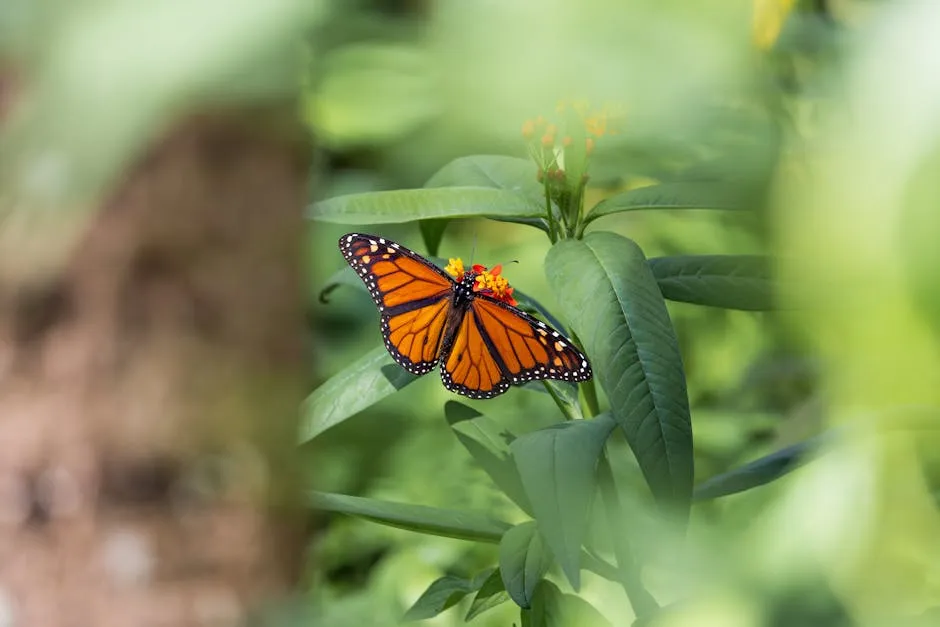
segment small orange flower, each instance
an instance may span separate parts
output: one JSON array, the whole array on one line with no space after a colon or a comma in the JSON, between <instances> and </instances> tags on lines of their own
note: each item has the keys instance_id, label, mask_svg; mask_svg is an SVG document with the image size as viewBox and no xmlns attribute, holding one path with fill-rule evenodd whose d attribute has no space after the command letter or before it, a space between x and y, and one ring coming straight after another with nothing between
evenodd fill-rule
<instances>
[{"instance_id":1,"label":"small orange flower","mask_svg":"<svg viewBox=\"0 0 940 627\"><path fill-rule=\"evenodd\" d=\"M461 258L449 258L449 262L445 269L446 272L457 279L462 279L465 273L463 263Z\"/></svg>"},{"instance_id":2,"label":"small orange flower","mask_svg":"<svg viewBox=\"0 0 940 627\"><path fill-rule=\"evenodd\" d=\"M589 134L599 138L603 136L607 131L607 116L606 112L601 112L603 113L596 114L585 119L585 128Z\"/></svg>"},{"instance_id":3,"label":"small orange flower","mask_svg":"<svg viewBox=\"0 0 940 627\"><path fill-rule=\"evenodd\" d=\"M588 137L586 140L586 154L590 155L593 151L595 147L595 142L593 138Z\"/></svg>"},{"instance_id":4,"label":"small orange flower","mask_svg":"<svg viewBox=\"0 0 940 627\"><path fill-rule=\"evenodd\" d=\"M534 120L528 120L523 123L521 131L522 135L526 139L530 139L534 136L536 127Z\"/></svg>"},{"instance_id":5,"label":"small orange flower","mask_svg":"<svg viewBox=\"0 0 940 627\"><path fill-rule=\"evenodd\" d=\"M555 137L551 134L547 133L542 136L541 141L542 146L546 147L550 147L554 145Z\"/></svg>"}]
</instances>

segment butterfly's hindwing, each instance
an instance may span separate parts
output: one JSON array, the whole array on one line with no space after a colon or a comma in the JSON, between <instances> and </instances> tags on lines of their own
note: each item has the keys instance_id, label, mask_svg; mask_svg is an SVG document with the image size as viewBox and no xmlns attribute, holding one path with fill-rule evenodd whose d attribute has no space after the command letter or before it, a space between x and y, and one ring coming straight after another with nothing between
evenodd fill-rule
<instances>
[{"instance_id":1,"label":"butterfly's hindwing","mask_svg":"<svg viewBox=\"0 0 940 627\"><path fill-rule=\"evenodd\" d=\"M592 372L586 356L574 346L572 341L545 323L515 308L484 296L474 299L472 308L485 336L506 368L511 384L519 384L534 380L553 379L574 382L584 381L592 378Z\"/></svg>"}]
</instances>

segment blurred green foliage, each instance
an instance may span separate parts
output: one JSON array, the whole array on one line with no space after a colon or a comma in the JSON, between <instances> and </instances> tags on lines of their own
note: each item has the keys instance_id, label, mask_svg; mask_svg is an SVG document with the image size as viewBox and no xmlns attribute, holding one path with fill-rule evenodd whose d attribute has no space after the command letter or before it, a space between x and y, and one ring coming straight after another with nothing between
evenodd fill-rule
<instances>
[{"instance_id":1,"label":"blurred green foliage","mask_svg":"<svg viewBox=\"0 0 940 627\"><path fill-rule=\"evenodd\" d=\"M879 575L864 575L864 562L880 554L900 568L937 522L930 488L919 488L915 470L937 467L922 445L913 457L900 452L915 443L904 429L931 429L933 332L929 322L936 287L929 260L931 188L922 184L876 208L867 192L894 149L895 137L885 130L878 148L848 149L865 131L841 114L849 102L889 102L865 91L874 51L884 52L904 14L848 3L794 3L793 13L780 12L779 37L762 52L748 45L749 12L761 7L594 2L585 6L529 3L456 9L452 3L432 3L433 10L407 13L408 28L393 28L392 45L402 46L402 33L438 72L413 76L374 99L377 109L402 110L387 103L418 85L432 95L377 131L374 122L348 125L349 136L323 116L333 161L319 197L385 189L417 188L450 158L476 153L521 155L520 121L552 110L554 100L573 96L627 103L623 133L597 145L585 206L635 209L595 223L637 241L648 258L701 255L660 289L685 303L667 303L680 346L692 411L697 497L705 499L759 485L802 467L798 473L763 487L696 505L684 542L664 531L643 495L643 478L623 441L611 440L609 454L628 516L624 528L642 565L645 585L666 608L655 625L845 625L930 624L929 611L937 603L922 559L905 580L917 589L916 600L896 586L874 598L866 596ZM309 444L336 457L385 458L371 481L348 469L345 482L328 479L332 463L323 464L322 489L490 513L509 522L524 520L449 438L439 410L447 395L434 377L424 377ZM494 263L512 257L511 278L557 314L560 310L538 267L547 247L538 232L518 225L452 221L444 232L440 253ZM345 354L378 345L375 317L365 292L339 289L327 306L316 305L311 315L328 324L324 373L336 372ZM542 393L515 391L492 401L472 404L515 434L534 432L552 422L552 405ZM472 545L435 564L400 602L404 608L436 576L447 573L469 578L496 558L484 545ZM624 624L629 611L614 585L587 572L580 593L615 624ZM331 517L326 539L348 524L364 537L384 536L391 555L413 555L408 547L442 542ZM713 272L729 283L727 306L774 312L737 311L697 306L684 284ZM859 274L853 268L868 248L854 235L862 225L898 271ZM360 227L421 250L417 224ZM311 236L315 247L329 250L345 228L319 224ZM845 155L863 162L869 174L844 184ZM474 619L475 624L509 624L505 604ZM907 101L878 111L887 117L868 133L876 139ZM917 180L932 181L930 160L910 158ZM471 600L467 596L460 612L444 612L432 624L459 624ZM663 211L669 207L706 207L739 208L741 212ZM312 283L317 288L341 264L337 255ZM909 495L882 500L879 481ZM895 81L898 94L918 84L906 73ZM882 358L911 352L917 361L883 363ZM421 468L429 459L445 465L430 478ZM857 281L883 276L877 293ZM894 382L894 394L879 394L885 374ZM412 60L391 72L422 71ZM877 418L885 408L894 408L894 423ZM438 447L416 451L416 442L432 439ZM610 542L602 523L590 533ZM916 420L903 405L921 404ZM911 305L895 310L909 288ZM885 507L898 509L886 528ZM654 274L675 263L652 263ZM896 537L916 530L917 542ZM760 280L775 280L772 294ZM742 473L717 476L739 466ZM460 15L461 33L451 28Z\"/></svg>"},{"instance_id":2,"label":"blurred green foliage","mask_svg":"<svg viewBox=\"0 0 940 627\"><path fill-rule=\"evenodd\" d=\"M81 4L9 0L0 5L0 53L17 74L30 77L28 106L15 109L0 131L3 254L22 265L24 247L49 239L61 260L94 202L163 127L188 111L290 100L310 131L314 152L308 244L310 346L317 369L300 439L310 461L311 488L327 493L476 513L517 526L502 545L482 526L477 543L445 537L423 533L367 522L338 512L383 519L366 501L312 500L320 507L305 580L321 626L396 625L425 593L412 618L455 604L427 624L460 625L469 611L475 625L629 623L648 594L664 609L644 625L934 625L940 600L937 511L938 295L935 245L940 76L936 71L938 7L934 2L651 0L472 2L446 0L327 2L176 1L148 8L120 0ZM523 535L541 506L518 496L540 473L492 482L506 451L541 460L511 438L549 432L562 418L551 395L527 385L490 401L464 403L487 418L493 467L484 469L470 423L444 411L452 396L433 374L413 380L383 356L376 310L365 292L341 282L322 302L320 294L344 265L335 241L353 225L428 254L505 265L513 284L572 326L581 315L567 304L583 266L571 265L568 291L542 270L550 245L531 199L543 190L536 179L509 176L528 154L521 124L572 98L622 105L625 115L618 134L599 140L590 160L584 229L628 236L652 262L646 288L664 293L681 360L694 435L694 504L684 533L654 506L642 465L618 430L605 447L623 516L609 521L599 504L576 503L567 519L598 553L556 555L544 581L542 535ZM636 563L636 581L614 583L601 558L621 562L625 539ZM536 578L516 580L504 596L489 569L505 563ZM507 160L484 177L468 167L467 155L498 155ZM329 380L365 355L372 380ZM577 597L571 587L576 559L583 568ZM583 338L595 360L604 338ZM596 387L602 409L619 404ZM495 214L503 220L437 220ZM507 597L539 608L523 614Z\"/></svg>"}]
</instances>

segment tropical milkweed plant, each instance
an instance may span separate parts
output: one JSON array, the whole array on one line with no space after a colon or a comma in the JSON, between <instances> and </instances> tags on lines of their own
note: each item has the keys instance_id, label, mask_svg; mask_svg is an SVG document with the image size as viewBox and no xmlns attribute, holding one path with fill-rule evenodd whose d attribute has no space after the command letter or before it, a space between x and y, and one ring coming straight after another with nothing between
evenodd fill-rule
<instances>
[{"instance_id":1,"label":"tropical milkweed plant","mask_svg":"<svg viewBox=\"0 0 940 627\"><path fill-rule=\"evenodd\" d=\"M770 287L766 260L757 256L689 255L647 258L636 241L601 228L605 219L622 212L662 207L736 209L735 202L702 183L664 182L615 194L590 207L585 206L588 164L597 143L616 130L611 111L591 111L583 102L559 106L552 120L540 117L522 125L531 159L502 156L472 156L455 159L431 177L423 188L339 196L315 204L312 219L348 225L419 221L428 254L435 255L447 220L479 218L523 224L545 232L548 246L544 270L561 310L552 313L517 289L513 295L521 306L574 338L589 357L594 378L577 384L549 381L525 385L545 385L559 409L557 425L516 436L484 414L456 399L446 403L441 412L459 442L496 484L530 519L515 526L481 513L440 509L424 504L395 503L332 493L314 493L314 506L418 532L500 545L498 563L470 578L447 576L433 582L405 615L410 619L429 618L472 595L466 621L499 604L512 601L520 607L522 626L610 624L582 597L564 592L544 576L556 565L573 590L579 590L582 570L589 570L622 586L637 618L654 617L660 605L641 581L636 547L618 525L625 518L606 443L618 429L626 438L661 514L682 530L694 499L712 498L763 484L788 469L802 450L786 450L693 487L693 434L685 375L677 337L666 306L666 299L716 307L751 310L770 309ZM394 364L381 344L315 390L304 407L304 440L308 440L409 384L415 377ZM602 504L611 543L596 547L588 531L595 498ZM342 269L326 289L344 285L364 287L350 267ZM605 406L598 401L597 385L604 390Z\"/></svg>"}]
</instances>

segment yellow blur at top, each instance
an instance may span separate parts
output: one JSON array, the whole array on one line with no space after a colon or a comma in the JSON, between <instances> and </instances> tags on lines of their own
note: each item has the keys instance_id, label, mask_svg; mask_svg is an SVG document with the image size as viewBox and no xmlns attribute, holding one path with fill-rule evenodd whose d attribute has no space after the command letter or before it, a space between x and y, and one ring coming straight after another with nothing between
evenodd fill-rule
<instances>
[{"instance_id":1,"label":"yellow blur at top","mask_svg":"<svg viewBox=\"0 0 940 627\"><path fill-rule=\"evenodd\" d=\"M755 46L762 50L766 50L773 46L779 35L783 24L792 8L795 0L754 0L753 28L752 35Z\"/></svg>"}]
</instances>

